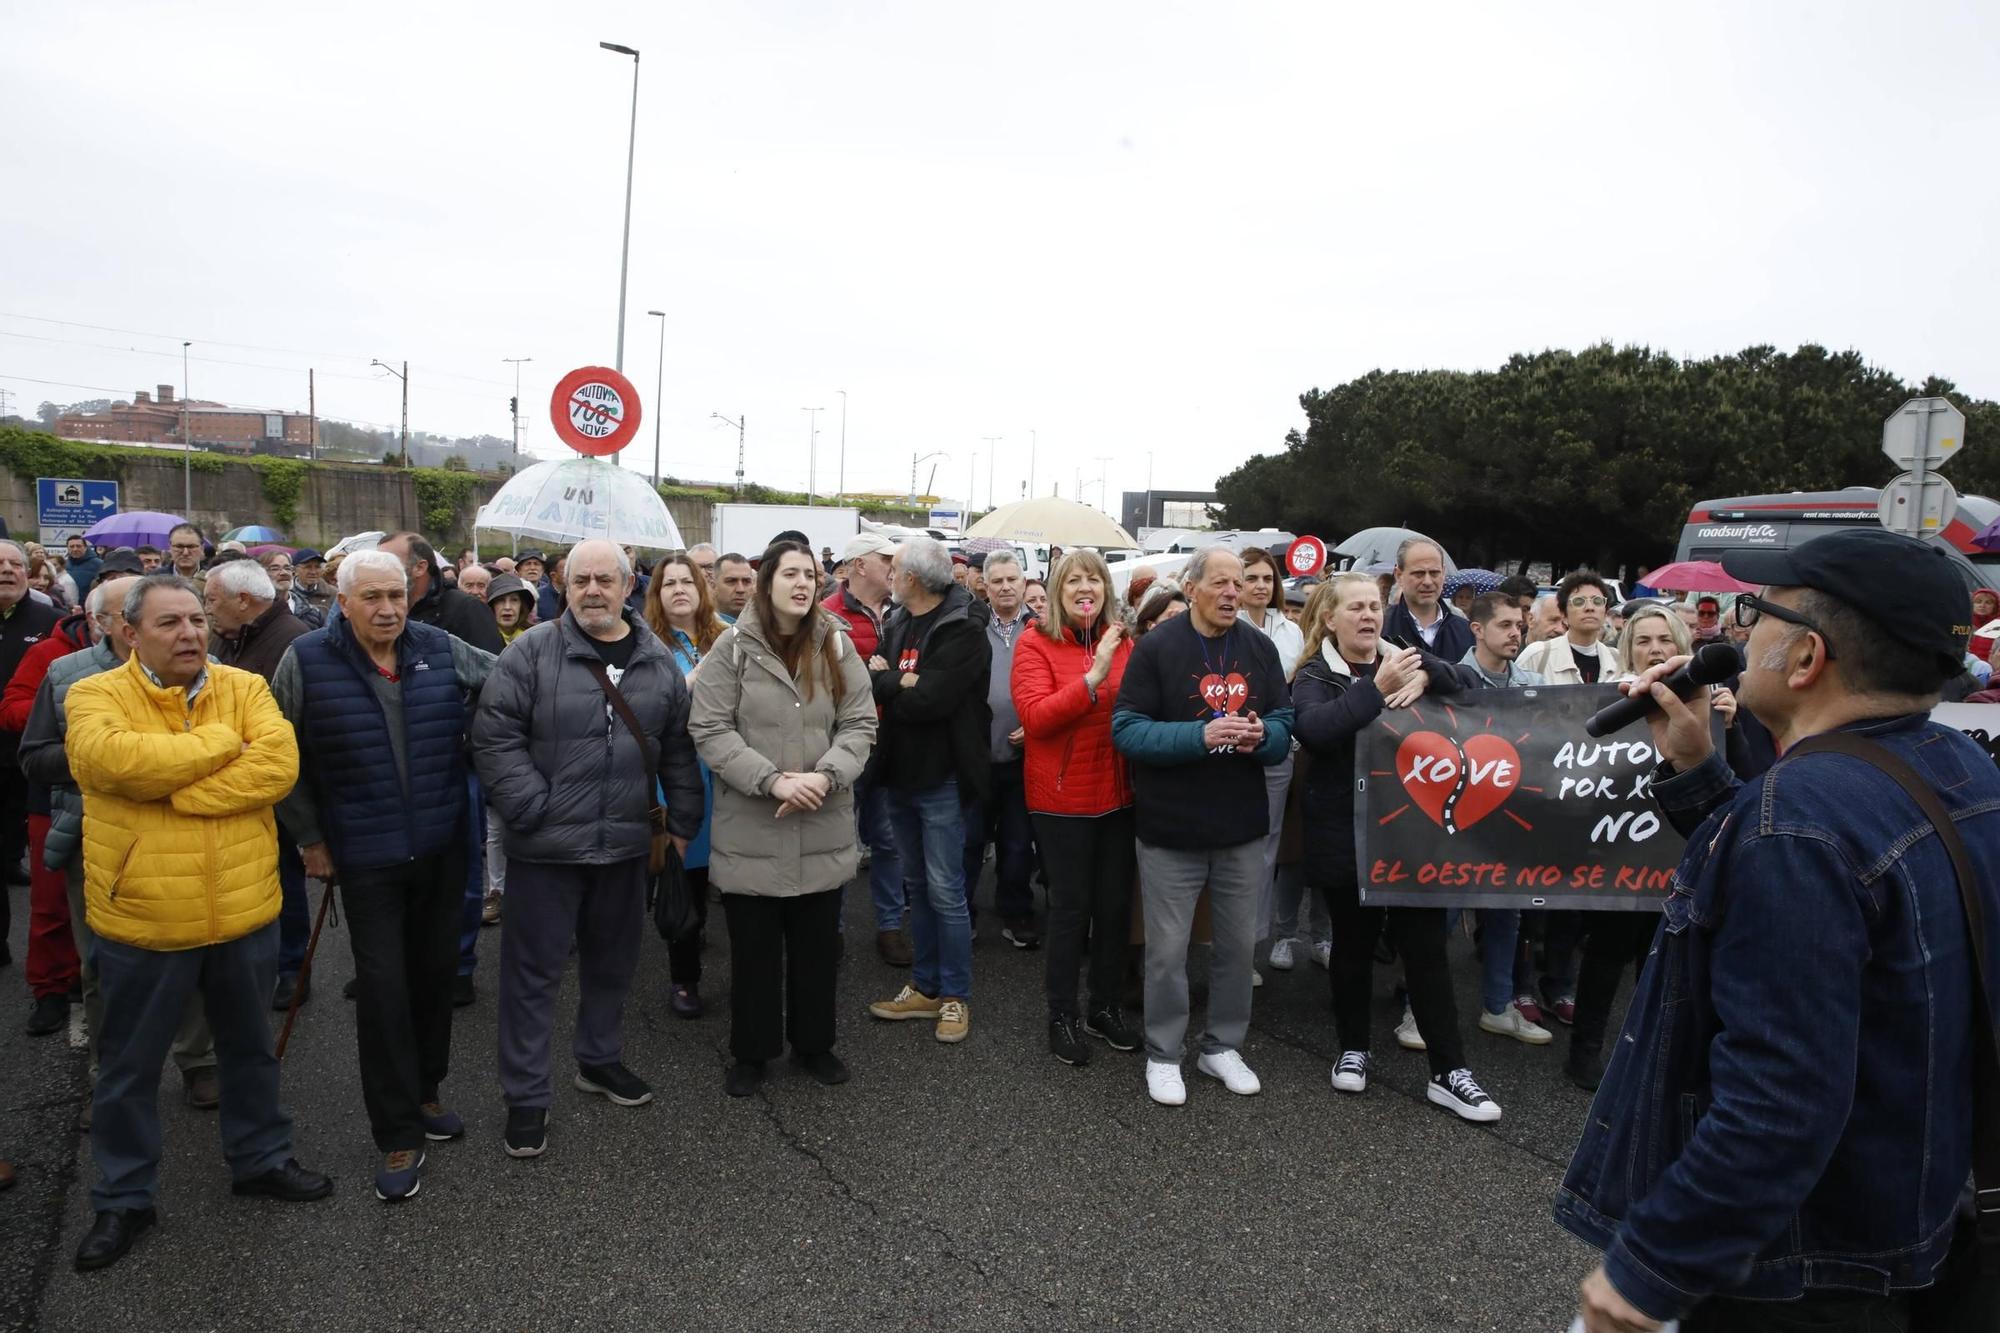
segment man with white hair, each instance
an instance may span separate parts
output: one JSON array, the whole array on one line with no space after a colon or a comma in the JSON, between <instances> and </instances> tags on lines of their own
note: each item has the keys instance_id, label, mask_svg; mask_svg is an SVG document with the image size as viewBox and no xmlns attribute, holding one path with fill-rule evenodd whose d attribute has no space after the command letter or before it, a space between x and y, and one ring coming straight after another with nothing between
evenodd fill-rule
<instances>
[{"instance_id":1,"label":"man with white hair","mask_svg":"<svg viewBox=\"0 0 2000 1333\"><path fill-rule=\"evenodd\" d=\"M16 541L0 538L0 683L11 677L28 651L54 629L61 615L52 605L30 598L26 550ZM11 963L12 955L7 940L12 916L6 885L29 882L21 864L27 847L27 782L17 763L18 733L0 731L0 965Z\"/></svg>"},{"instance_id":2,"label":"man with white hair","mask_svg":"<svg viewBox=\"0 0 2000 1333\"><path fill-rule=\"evenodd\" d=\"M552 1090L550 1045L556 1004L572 943L577 953L580 991L574 1039L575 1087L625 1107L650 1102L651 1088L623 1064L623 1008L636 970L644 925L650 846L656 830L664 830L682 853L703 822L705 789L688 729L689 691L667 648L624 603L633 583L632 563L615 544L592 539L576 545L566 560L564 613L523 632L501 656L484 690L472 726L473 755L491 804L503 824L507 866L499 992L499 1073L508 1112L504 1148L513 1157L533 1157L545 1152ZM654 802L655 777L666 792L663 806Z\"/></svg>"},{"instance_id":3,"label":"man with white hair","mask_svg":"<svg viewBox=\"0 0 2000 1333\"><path fill-rule=\"evenodd\" d=\"M311 628L290 612L267 571L256 560L235 559L216 564L209 572L202 593L213 638L216 659L225 664L254 672L271 682L292 643ZM310 933L310 916L305 883L306 871L294 843L280 838L278 864L281 892L279 964L272 1000L273 1009L288 1010L296 999L304 1000L298 984Z\"/></svg>"},{"instance_id":4,"label":"man with white hair","mask_svg":"<svg viewBox=\"0 0 2000 1333\"><path fill-rule=\"evenodd\" d=\"M712 543L703 542L688 548L686 554L690 562L706 576L713 590L718 575L719 551Z\"/></svg>"},{"instance_id":5,"label":"man with white hair","mask_svg":"<svg viewBox=\"0 0 2000 1333\"><path fill-rule=\"evenodd\" d=\"M1564 633L1565 625L1562 609L1555 592L1540 593L1534 600L1528 622L1526 640L1529 645L1553 639Z\"/></svg>"},{"instance_id":6,"label":"man with white hair","mask_svg":"<svg viewBox=\"0 0 2000 1333\"><path fill-rule=\"evenodd\" d=\"M913 961L911 981L892 999L870 1005L877 1018L934 1020L937 1041L961 1042L970 1031L971 931L964 871L965 805L985 799L990 777L990 710L987 703L991 654L984 625L991 613L954 578L951 556L936 539L915 535L899 547L893 561L898 609L885 621L879 653L869 661L874 696L881 710L874 779L887 790L890 816L909 888Z\"/></svg>"},{"instance_id":7,"label":"man with white hair","mask_svg":"<svg viewBox=\"0 0 2000 1333\"><path fill-rule=\"evenodd\" d=\"M401 560L377 549L349 556L338 573L339 615L326 628L298 637L276 672L272 693L298 736L301 779L277 813L312 876L341 888L357 975L357 1027L363 1094L376 1146L386 1156L374 1188L384 1202L418 1193L426 1143L460 1138L464 1121L439 1100L449 1058L452 999L467 852L464 757L471 709L467 699L484 683L495 657L438 628L408 620L409 584ZM227 565L208 580L211 597Z\"/></svg>"},{"instance_id":8,"label":"man with white hair","mask_svg":"<svg viewBox=\"0 0 2000 1333\"><path fill-rule=\"evenodd\" d=\"M473 563L466 565L459 570L457 586L461 592L482 602L486 600L493 575L491 570L483 565Z\"/></svg>"}]
</instances>

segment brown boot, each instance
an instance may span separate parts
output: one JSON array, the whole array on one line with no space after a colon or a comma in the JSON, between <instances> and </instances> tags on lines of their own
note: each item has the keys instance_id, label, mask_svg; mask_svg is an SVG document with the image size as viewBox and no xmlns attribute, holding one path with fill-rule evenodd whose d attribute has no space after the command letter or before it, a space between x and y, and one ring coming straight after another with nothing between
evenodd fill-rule
<instances>
[{"instance_id":1,"label":"brown boot","mask_svg":"<svg viewBox=\"0 0 2000 1333\"><path fill-rule=\"evenodd\" d=\"M184 1096L188 1105L196 1109L210 1110L218 1108L220 1098L218 1073L214 1067L184 1071Z\"/></svg>"},{"instance_id":2,"label":"brown boot","mask_svg":"<svg viewBox=\"0 0 2000 1333\"><path fill-rule=\"evenodd\" d=\"M884 963L894 967L907 968L912 965L912 950L907 938L901 930L878 931L877 938L878 953Z\"/></svg>"}]
</instances>

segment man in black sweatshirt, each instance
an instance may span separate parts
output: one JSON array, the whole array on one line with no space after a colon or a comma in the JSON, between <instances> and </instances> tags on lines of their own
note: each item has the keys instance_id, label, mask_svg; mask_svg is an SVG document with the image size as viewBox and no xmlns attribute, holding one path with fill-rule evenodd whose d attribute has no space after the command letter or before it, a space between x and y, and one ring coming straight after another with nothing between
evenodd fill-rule
<instances>
[{"instance_id":1,"label":"man in black sweatshirt","mask_svg":"<svg viewBox=\"0 0 2000 1333\"><path fill-rule=\"evenodd\" d=\"M1159 624L1133 649L1112 717L1114 744L1131 760L1145 926L1145 1028L1149 1095L1161 1105L1181 1105L1186 1095L1180 1064L1188 1014L1186 955L1197 901L1204 887L1209 890L1213 943L1208 1019L1197 1067L1238 1094L1255 1094L1261 1086L1240 1055L1250 1018L1257 911L1264 871L1263 846L1270 819L1263 769L1289 758L1293 710L1282 664L1270 637L1236 620L1244 573L1239 557L1224 548L1211 546L1191 558L1182 581L1190 600L1189 614Z\"/></svg>"},{"instance_id":2,"label":"man in black sweatshirt","mask_svg":"<svg viewBox=\"0 0 2000 1333\"><path fill-rule=\"evenodd\" d=\"M869 660L874 697L882 709L872 777L884 790L908 889L913 956L911 980L894 999L873 1003L869 1011L878 1018L935 1020L937 1040L956 1043L968 1035L971 976L971 929L964 878L965 804L985 799L990 775L988 683L991 651L984 626L991 613L953 578L953 565L943 545L926 536L904 541L893 560L893 587L900 605L884 622L878 654Z\"/></svg>"}]
</instances>

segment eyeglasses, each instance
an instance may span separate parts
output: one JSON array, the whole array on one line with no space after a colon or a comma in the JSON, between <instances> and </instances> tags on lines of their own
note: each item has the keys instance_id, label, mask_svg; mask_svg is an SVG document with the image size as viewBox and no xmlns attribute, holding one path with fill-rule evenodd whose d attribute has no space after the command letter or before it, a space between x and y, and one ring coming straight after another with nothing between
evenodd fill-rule
<instances>
[{"instance_id":1,"label":"eyeglasses","mask_svg":"<svg viewBox=\"0 0 2000 1333\"><path fill-rule=\"evenodd\" d=\"M1601 608L1609 605L1607 600L1604 596L1586 595L1578 595L1570 598L1568 604L1573 607L1585 608L1594 607Z\"/></svg>"},{"instance_id":2,"label":"eyeglasses","mask_svg":"<svg viewBox=\"0 0 2000 1333\"><path fill-rule=\"evenodd\" d=\"M1834 659L1836 654L1826 633L1819 625L1803 615L1754 594L1739 594L1734 605L1734 620L1739 628L1752 628L1765 612L1775 619L1799 626L1818 635L1825 646L1825 655L1828 660Z\"/></svg>"}]
</instances>

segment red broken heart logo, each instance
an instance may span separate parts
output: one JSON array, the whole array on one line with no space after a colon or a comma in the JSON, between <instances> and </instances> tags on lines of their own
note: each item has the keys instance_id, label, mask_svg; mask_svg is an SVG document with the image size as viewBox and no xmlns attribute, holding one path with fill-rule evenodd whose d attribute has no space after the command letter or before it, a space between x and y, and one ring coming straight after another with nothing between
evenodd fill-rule
<instances>
[{"instance_id":1,"label":"red broken heart logo","mask_svg":"<svg viewBox=\"0 0 2000 1333\"><path fill-rule=\"evenodd\" d=\"M1449 834L1468 829L1502 806L1518 785L1521 773L1519 755L1514 745L1499 735L1479 734L1461 742L1432 731L1412 733L1402 741L1396 753L1396 773L1414 803Z\"/></svg>"},{"instance_id":2,"label":"red broken heart logo","mask_svg":"<svg viewBox=\"0 0 2000 1333\"><path fill-rule=\"evenodd\" d=\"M1247 701L1248 686L1246 678L1240 673L1231 671L1227 676L1210 673L1202 677L1199 688L1202 699L1212 712L1234 714L1241 712Z\"/></svg>"}]
</instances>

